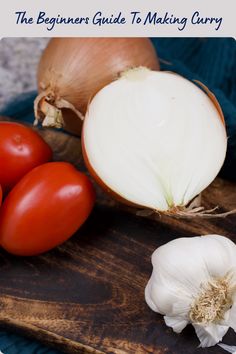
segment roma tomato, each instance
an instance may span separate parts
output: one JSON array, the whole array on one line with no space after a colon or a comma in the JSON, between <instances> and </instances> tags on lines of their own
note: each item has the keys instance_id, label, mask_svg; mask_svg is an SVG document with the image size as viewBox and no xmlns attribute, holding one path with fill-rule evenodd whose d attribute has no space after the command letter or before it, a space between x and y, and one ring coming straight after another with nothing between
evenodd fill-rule
<instances>
[{"instance_id":1,"label":"roma tomato","mask_svg":"<svg viewBox=\"0 0 236 354\"><path fill-rule=\"evenodd\" d=\"M45 163L52 159L52 150L44 140L34 131L30 128L18 123L10 122L0 122L0 183L4 193L9 191L25 174L38 165Z\"/></svg>"},{"instance_id":2,"label":"roma tomato","mask_svg":"<svg viewBox=\"0 0 236 354\"><path fill-rule=\"evenodd\" d=\"M18 184L11 191L6 198L0 210L0 244L7 251L16 255L28 256L40 254L51 249L67 240L82 225L89 215L93 207L95 200L95 193L92 185L88 177L74 168L71 164L64 162L51 162L37 167L24 176Z\"/></svg>"}]
</instances>

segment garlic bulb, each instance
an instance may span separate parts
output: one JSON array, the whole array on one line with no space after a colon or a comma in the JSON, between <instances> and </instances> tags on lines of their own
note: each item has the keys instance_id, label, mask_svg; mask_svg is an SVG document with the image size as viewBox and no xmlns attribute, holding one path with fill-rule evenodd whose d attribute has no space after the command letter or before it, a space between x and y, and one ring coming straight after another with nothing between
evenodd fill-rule
<instances>
[{"instance_id":1,"label":"garlic bulb","mask_svg":"<svg viewBox=\"0 0 236 354\"><path fill-rule=\"evenodd\" d=\"M227 143L227 136L222 113L212 94L207 94L196 85L175 73L152 71L145 68L137 68L124 73L121 78L106 86L96 94L89 106L83 127L82 140L84 158L90 172L97 181L107 190L124 202L152 210L169 214L184 214L190 202L212 182L218 173L225 158Z\"/></svg>"},{"instance_id":2,"label":"garlic bulb","mask_svg":"<svg viewBox=\"0 0 236 354\"><path fill-rule=\"evenodd\" d=\"M231 326L236 332L236 246L232 241L225 237L217 235L209 235L201 237L183 238L176 239L158 248L152 255L153 272L145 290L145 298L148 305L152 310L163 315L166 325L172 328L176 333L180 333L190 322L193 325L202 347L207 347L212 346L218 343L226 333Z\"/></svg>"}]
</instances>

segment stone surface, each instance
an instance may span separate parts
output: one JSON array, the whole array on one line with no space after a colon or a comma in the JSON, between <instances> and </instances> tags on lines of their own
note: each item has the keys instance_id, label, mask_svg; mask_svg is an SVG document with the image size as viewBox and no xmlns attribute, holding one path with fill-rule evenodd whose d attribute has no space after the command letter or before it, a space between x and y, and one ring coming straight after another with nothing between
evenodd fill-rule
<instances>
[{"instance_id":1,"label":"stone surface","mask_svg":"<svg viewBox=\"0 0 236 354\"><path fill-rule=\"evenodd\" d=\"M4 106L4 105L16 96L24 92L28 92L36 89L36 79L37 65L42 51L45 47L48 41L48 38L5 38L0 41L0 111Z\"/></svg>"}]
</instances>

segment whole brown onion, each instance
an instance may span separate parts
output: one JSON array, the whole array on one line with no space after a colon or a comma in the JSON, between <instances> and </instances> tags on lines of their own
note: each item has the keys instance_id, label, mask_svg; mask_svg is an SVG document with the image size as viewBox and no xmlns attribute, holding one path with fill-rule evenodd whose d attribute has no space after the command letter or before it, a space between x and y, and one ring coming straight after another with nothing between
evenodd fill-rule
<instances>
[{"instance_id":1,"label":"whole brown onion","mask_svg":"<svg viewBox=\"0 0 236 354\"><path fill-rule=\"evenodd\" d=\"M142 66L155 70L159 70L159 62L153 46L151 42L148 38L53 38L49 43L42 55L38 69L38 86L39 94L36 99L34 105L36 122L41 121L44 126L64 127L67 131L80 135L81 131L83 116L87 109L88 104L92 97L102 88L118 77L121 72L131 68Z\"/></svg>"}]
</instances>

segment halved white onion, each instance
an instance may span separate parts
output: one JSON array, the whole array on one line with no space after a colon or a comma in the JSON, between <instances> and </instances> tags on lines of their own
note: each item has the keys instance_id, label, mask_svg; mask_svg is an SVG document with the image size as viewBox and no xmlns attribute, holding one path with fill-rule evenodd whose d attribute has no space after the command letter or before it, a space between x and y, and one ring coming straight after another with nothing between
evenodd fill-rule
<instances>
[{"instance_id":1,"label":"halved white onion","mask_svg":"<svg viewBox=\"0 0 236 354\"><path fill-rule=\"evenodd\" d=\"M127 202L155 210L167 212L184 208L195 197L211 183L218 173L225 159L227 143L226 131L222 113L210 97L195 84L180 76L170 72L161 72L153 71L143 68L137 68L125 73L117 80L108 85L98 92L91 102L85 118L83 130L83 146L84 156L90 171L101 184Z\"/></svg>"}]
</instances>

